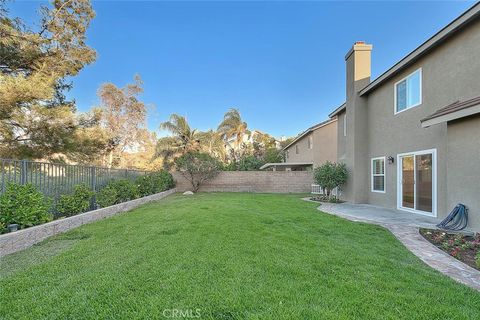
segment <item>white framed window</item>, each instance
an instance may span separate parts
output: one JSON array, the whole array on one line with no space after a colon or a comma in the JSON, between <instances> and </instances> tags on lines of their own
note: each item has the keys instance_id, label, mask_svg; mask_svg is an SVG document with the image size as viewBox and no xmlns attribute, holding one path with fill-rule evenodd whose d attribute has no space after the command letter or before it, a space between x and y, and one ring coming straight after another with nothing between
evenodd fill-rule
<instances>
[{"instance_id":1,"label":"white framed window","mask_svg":"<svg viewBox=\"0 0 480 320\"><path fill-rule=\"evenodd\" d=\"M312 135L309 135L308 138L308 149L312 149L313 147L313 139Z\"/></svg>"},{"instance_id":2,"label":"white framed window","mask_svg":"<svg viewBox=\"0 0 480 320\"><path fill-rule=\"evenodd\" d=\"M374 192L385 193L385 162L386 158L384 157L378 157L376 158L372 158L371 167L371 191Z\"/></svg>"},{"instance_id":3,"label":"white framed window","mask_svg":"<svg viewBox=\"0 0 480 320\"><path fill-rule=\"evenodd\" d=\"M295 146L295 153L298 154L299 154L299 147L297 143Z\"/></svg>"},{"instance_id":4,"label":"white framed window","mask_svg":"<svg viewBox=\"0 0 480 320\"><path fill-rule=\"evenodd\" d=\"M343 124L343 134L346 138L347 134L347 116L346 112L345 112Z\"/></svg>"},{"instance_id":5,"label":"white framed window","mask_svg":"<svg viewBox=\"0 0 480 320\"><path fill-rule=\"evenodd\" d=\"M395 114L399 113L413 107L420 105L422 102L422 69L420 68L406 77L396 83L394 87L395 107Z\"/></svg>"}]
</instances>

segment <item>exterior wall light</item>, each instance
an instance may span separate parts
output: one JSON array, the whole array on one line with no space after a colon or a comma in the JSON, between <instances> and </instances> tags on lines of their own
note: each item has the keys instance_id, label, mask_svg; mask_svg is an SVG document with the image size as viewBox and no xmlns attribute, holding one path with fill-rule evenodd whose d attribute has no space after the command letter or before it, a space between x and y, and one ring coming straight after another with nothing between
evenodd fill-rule
<instances>
[{"instance_id":1,"label":"exterior wall light","mask_svg":"<svg viewBox=\"0 0 480 320\"><path fill-rule=\"evenodd\" d=\"M393 164L394 162L394 157L390 156L388 156L387 159L389 164Z\"/></svg>"}]
</instances>

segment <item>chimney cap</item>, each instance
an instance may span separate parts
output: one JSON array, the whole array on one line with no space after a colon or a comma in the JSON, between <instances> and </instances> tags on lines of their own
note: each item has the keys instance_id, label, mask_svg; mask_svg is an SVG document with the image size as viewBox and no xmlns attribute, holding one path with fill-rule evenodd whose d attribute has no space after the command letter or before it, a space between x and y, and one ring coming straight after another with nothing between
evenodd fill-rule
<instances>
[{"instance_id":1,"label":"chimney cap","mask_svg":"<svg viewBox=\"0 0 480 320\"><path fill-rule=\"evenodd\" d=\"M345 57L345 60L347 60L354 51L371 51L373 46L370 44L368 44L364 41L356 41L352 47L348 52Z\"/></svg>"}]
</instances>

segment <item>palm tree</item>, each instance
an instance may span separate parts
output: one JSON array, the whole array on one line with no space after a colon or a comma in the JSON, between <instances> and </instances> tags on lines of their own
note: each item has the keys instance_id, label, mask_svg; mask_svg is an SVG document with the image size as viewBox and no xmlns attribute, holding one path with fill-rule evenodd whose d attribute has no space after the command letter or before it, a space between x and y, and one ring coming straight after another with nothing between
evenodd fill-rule
<instances>
[{"instance_id":1,"label":"palm tree","mask_svg":"<svg viewBox=\"0 0 480 320\"><path fill-rule=\"evenodd\" d=\"M245 135L249 133L247 127L247 123L242 120L240 113L238 109L233 108L226 112L223 120L218 127L218 131L222 136L224 140L228 143L229 140L234 139L233 144L233 150L238 152L243 144L243 139Z\"/></svg>"},{"instance_id":2,"label":"palm tree","mask_svg":"<svg viewBox=\"0 0 480 320\"><path fill-rule=\"evenodd\" d=\"M226 153L225 144L220 133L212 130L204 132L199 132L198 135L200 142L200 147L202 151L207 153L214 157L215 157L224 161L226 157Z\"/></svg>"},{"instance_id":3,"label":"palm tree","mask_svg":"<svg viewBox=\"0 0 480 320\"><path fill-rule=\"evenodd\" d=\"M167 163L169 159L182 155L189 151L198 151L200 147L199 132L195 129L191 129L185 117L176 114L172 114L169 119L170 120L160 124L160 129L169 131L172 135L168 137L161 138L157 141L156 150L156 155L164 157L164 162Z\"/></svg>"}]
</instances>

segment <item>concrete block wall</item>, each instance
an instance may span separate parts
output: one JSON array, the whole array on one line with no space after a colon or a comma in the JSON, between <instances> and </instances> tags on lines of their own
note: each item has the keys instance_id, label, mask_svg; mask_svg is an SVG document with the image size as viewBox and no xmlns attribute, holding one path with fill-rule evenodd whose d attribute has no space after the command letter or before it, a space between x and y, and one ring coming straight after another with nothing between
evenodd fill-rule
<instances>
[{"instance_id":1,"label":"concrete block wall","mask_svg":"<svg viewBox=\"0 0 480 320\"><path fill-rule=\"evenodd\" d=\"M201 186L200 191L207 192L246 192L269 193L303 193L310 192L313 181L313 171L225 171L220 173L215 178L207 182ZM174 178L177 182L176 189L181 192L192 189L191 184L184 178L182 174L178 172L173 173Z\"/></svg>"},{"instance_id":2,"label":"concrete block wall","mask_svg":"<svg viewBox=\"0 0 480 320\"><path fill-rule=\"evenodd\" d=\"M137 199L112 206L91 211L81 214L62 219L57 220L44 224L33 227L20 230L16 232L0 235L0 257L25 249L50 237L67 231L88 223L101 219L109 217L119 213L131 210L143 204L161 199L171 194L176 192L176 188L163 192Z\"/></svg>"}]
</instances>

